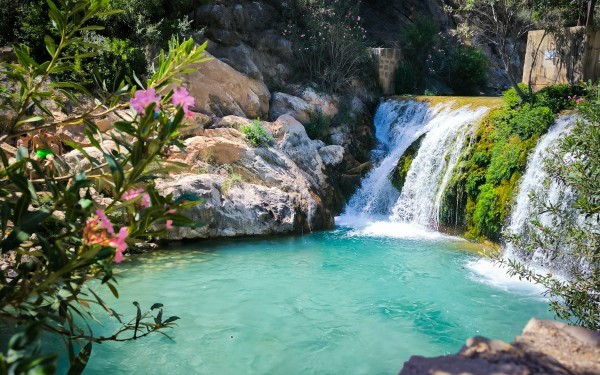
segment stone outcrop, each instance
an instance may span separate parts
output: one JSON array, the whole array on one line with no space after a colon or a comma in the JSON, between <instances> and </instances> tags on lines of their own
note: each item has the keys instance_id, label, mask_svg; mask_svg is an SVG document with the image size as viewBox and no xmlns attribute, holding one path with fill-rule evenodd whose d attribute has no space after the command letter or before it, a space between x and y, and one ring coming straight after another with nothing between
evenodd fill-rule
<instances>
[{"instance_id":1,"label":"stone outcrop","mask_svg":"<svg viewBox=\"0 0 600 375\"><path fill-rule=\"evenodd\" d=\"M531 319L521 334L511 345L498 340L492 340L480 337L471 338L458 354L431 358L426 358L419 356L413 356L405 363L400 375L432 374L430 375L454 374L600 374L600 333L554 321Z\"/></svg>"},{"instance_id":2,"label":"stone outcrop","mask_svg":"<svg viewBox=\"0 0 600 375\"><path fill-rule=\"evenodd\" d=\"M339 98L334 96L321 93L317 93L313 88L306 88L297 96L287 94L278 92L273 94L270 107L270 119L276 119L285 114L288 114L304 125L314 121L319 116L331 118L338 114L339 110Z\"/></svg>"},{"instance_id":3,"label":"stone outcrop","mask_svg":"<svg viewBox=\"0 0 600 375\"><path fill-rule=\"evenodd\" d=\"M175 197L190 199L201 198L205 201L185 214L204 225L197 228L175 228L169 232L168 239L180 239L297 233L333 227L333 214L326 202L334 190L325 173L326 167L320 152L325 146L310 140L301 124L290 116L284 115L272 123L262 122L273 137L271 147L255 148L245 141L239 129L240 125L249 122L245 118L229 116L217 121L214 127L184 141L185 152L173 150L169 160L184 162L190 168L184 173L155 181L158 189L165 194L173 193ZM336 149L323 151L329 163L334 157Z\"/></svg>"},{"instance_id":4,"label":"stone outcrop","mask_svg":"<svg viewBox=\"0 0 600 375\"><path fill-rule=\"evenodd\" d=\"M185 76L184 84L196 101L196 106L195 110L204 114L220 117L234 115L250 118L265 117L269 112L270 93L264 82L251 78L239 72L219 59L213 58L212 60L198 64L193 67L198 70ZM208 52L206 57L212 57Z\"/></svg>"}]
</instances>

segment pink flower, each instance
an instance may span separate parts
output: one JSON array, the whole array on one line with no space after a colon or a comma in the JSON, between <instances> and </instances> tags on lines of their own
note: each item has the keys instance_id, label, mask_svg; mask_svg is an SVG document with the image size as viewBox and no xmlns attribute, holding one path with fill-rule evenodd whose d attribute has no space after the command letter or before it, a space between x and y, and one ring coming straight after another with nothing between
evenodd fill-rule
<instances>
[{"instance_id":1,"label":"pink flower","mask_svg":"<svg viewBox=\"0 0 600 375\"><path fill-rule=\"evenodd\" d=\"M127 201L137 198L140 194L144 193L144 190L140 188L141 189L133 189L134 188L131 189L122 195L122 198Z\"/></svg>"},{"instance_id":2,"label":"pink flower","mask_svg":"<svg viewBox=\"0 0 600 375\"><path fill-rule=\"evenodd\" d=\"M155 112L159 112L161 98L158 96L153 88L150 88L144 91L140 90L135 92L134 98L130 100L130 105L132 109L139 113L144 113L145 109L152 103L156 103Z\"/></svg>"},{"instance_id":3,"label":"pink flower","mask_svg":"<svg viewBox=\"0 0 600 375\"><path fill-rule=\"evenodd\" d=\"M166 229L170 229L172 228L173 220L166 220L165 227L166 225Z\"/></svg>"},{"instance_id":4,"label":"pink flower","mask_svg":"<svg viewBox=\"0 0 600 375\"><path fill-rule=\"evenodd\" d=\"M99 223L100 228L102 228L106 229L109 234L114 235L114 231L113 226L109 219L103 211L98 209L95 212L98 217L101 221L100 225Z\"/></svg>"},{"instance_id":5,"label":"pink flower","mask_svg":"<svg viewBox=\"0 0 600 375\"><path fill-rule=\"evenodd\" d=\"M584 98L578 98L574 101L578 104L584 101Z\"/></svg>"},{"instance_id":6,"label":"pink flower","mask_svg":"<svg viewBox=\"0 0 600 375\"><path fill-rule=\"evenodd\" d=\"M115 238L110 241L109 246L116 249L114 260L116 263L120 263L123 259L123 252L127 249L127 245L125 241L128 235L128 227L121 227L118 234L116 238Z\"/></svg>"},{"instance_id":7,"label":"pink flower","mask_svg":"<svg viewBox=\"0 0 600 375\"><path fill-rule=\"evenodd\" d=\"M184 111L186 117L193 118L193 114L189 108L195 105L195 100L192 96L191 97L186 89L182 87L180 88L175 88L172 98L172 101L175 106L181 106Z\"/></svg>"},{"instance_id":8,"label":"pink flower","mask_svg":"<svg viewBox=\"0 0 600 375\"><path fill-rule=\"evenodd\" d=\"M141 206L145 208L151 207L150 206L151 200L149 194L144 191L144 190L140 188L141 189L131 189L122 195L123 200L127 201L137 199L141 194Z\"/></svg>"}]
</instances>

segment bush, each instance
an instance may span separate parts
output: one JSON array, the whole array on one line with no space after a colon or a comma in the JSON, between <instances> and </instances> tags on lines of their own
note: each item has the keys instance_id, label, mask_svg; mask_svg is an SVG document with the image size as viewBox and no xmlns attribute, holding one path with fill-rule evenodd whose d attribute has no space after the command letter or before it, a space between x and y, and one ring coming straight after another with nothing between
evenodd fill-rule
<instances>
[{"instance_id":1,"label":"bush","mask_svg":"<svg viewBox=\"0 0 600 375\"><path fill-rule=\"evenodd\" d=\"M395 73L395 86L398 94L422 94L428 86L441 81L459 95L470 95L477 94L487 84L487 59L483 53L476 48L466 45L456 36L441 32L432 20L425 18L419 18L405 29L400 36L399 44L404 56L405 61L398 67Z\"/></svg>"},{"instance_id":2,"label":"bush","mask_svg":"<svg viewBox=\"0 0 600 375\"><path fill-rule=\"evenodd\" d=\"M457 95L475 95L479 94L479 90L487 85L487 75L488 61L485 55L479 50L470 46L459 46L450 57L448 77L446 82L453 90Z\"/></svg>"},{"instance_id":3,"label":"bush","mask_svg":"<svg viewBox=\"0 0 600 375\"><path fill-rule=\"evenodd\" d=\"M418 79L415 72L410 64L405 62L401 62L396 69L394 73L394 89L395 93L401 95L408 94L412 94L417 92L417 83Z\"/></svg>"},{"instance_id":4,"label":"bush","mask_svg":"<svg viewBox=\"0 0 600 375\"><path fill-rule=\"evenodd\" d=\"M502 98L503 96L504 105L509 108L514 108L518 106L522 101L518 94L514 88L511 88L502 93ZM519 83L518 86L523 92L528 92L528 87L527 85L523 83Z\"/></svg>"},{"instance_id":5,"label":"bush","mask_svg":"<svg viewBox=\"0 0 600 375\"><path fill-rule=\"evenodd\" d=\"M254 147L261 147L266 146L272 141L272 137L267 131L266 127L260 123L260 119L256 118L252 123L241 126L240 130L247 141Z\"/></svg>"},{"instance_id":6,"label":"bush","mask_svg":"<svg viewBox=\"0 0 600 375\"><path fill-rule=\"evenodd\" d=\"M194 227L198 224L180 212L199 204L198 199L176 201L172 194L164 196L156 188L153 181L162 173L181 172L181 168L162 162L169 146L182 146L176 138L190 101L172 97L176 77L201 60L205 46L196 46L192 39L179 44L174 39L169 45L169 52L160 54L157 60L157 72L146 81L147 88L119 86L115 92L103 92L90 108L88 92L77 82L48 82L52 72L73 69L72 65L63 63L75 58L64 46L85 46L80 34L87 28L96 28L83 22L104 16L109 0L57 2L59 8L50 13L54 30L44 42L51 56L45 61L35 61L28 46L20 46L16 52L16 63L1 63L10 84L2 89L12 115L3 138L10 141L24 132L36 134L43 129L86 123L87 142L95 149L93 158L72 140L64 140L70 147L80 150L89 167L71 168L58 157L41 161L30 157L27 148L20 147L11 162L5 150L0 150L0 228L0 257L12 260L4 264L0 276L0 314L12 337L4 347L9 352L0 354L0 373L50 373L56 370L57 354L40 353L38 336L43 332L64 340L66 348L63 352L71 365L70 373L81 373L90 357L92 344L110 341L132 341L174 326L178 316L163 319L163 304L156 303L144 314L138 302L133 302L137 311L132 321L125 320L113 335L95 336L89 321L103 312L121 322L119 316L93 290L104 286L118 297L112 263L122 261L125 250L164 235L172 225ZM109 153L101 144L94 120L129 106L134 118L115 122L111 137L119 147ZM55 116L48 107L50 103L60 107L61 94L67 95L75 107L75 115ZM106 199L114 203L101 203Z\"/></svg>"},{"instance_id":7,"label":"bush","mask_svg":"<svg viewBox=\"0 0 600 375\"><path fill-rule=\"evenodd\" d=\"M545 87L535 94L535 104L541 106L545 106L551 109L555 114L573 105L573 101L572 98L583 95L584 91L582 86L576 85L560 84Z\"/></svg>"},{"instance_id":8,"label":"bush","mask_svg":"<svg viewBox=\"0 0 600 375\"><path fill-rule=\"evenodd\" d=\"M531 198L533 208L540 213L528 226L525 236L509 236L509 241L519 254L531 255L535 252L538 257L552 259L554 264L561 264L567 273L566 278L559 278L550 273L540 274L535 270L514 260L500 262L508 265L509 273L540 284L546 288L546 294L550 300L550 305L557 317L594 330L600 330L600 317L598 308L600 303L600 181L598 174L600 167L600 86L588 86L589 96L577 106L577 112L581 117L568 135L560 140L556 152L551 155L544 168L550 177L546 183L552 182L558 185L560 191L570 191L576 201L568 210L561 203L565 197L561 195L556 205L546 201L546 197L534 195ZM549 96L553 96L561 101L567 87L546 90ZM564 102L554 108L560 108Z\"/></svg>"},{"instance_id":9,"label":"bush","mask_svg":"<svg viewBox=\"0 0 600 375\"><path fill-rule=\"evenodd\" d=\"M352 90L352 84L354 80L364 78L369 82L373 82L372 72L373 60L366 42L366 31L363 29L358 15L360 0L330 2L323 0L294 0L288 26L283 34L291 39L297 63L305 78L318 84L325 90L342 93Z\"/></svg>"}]
</instances>

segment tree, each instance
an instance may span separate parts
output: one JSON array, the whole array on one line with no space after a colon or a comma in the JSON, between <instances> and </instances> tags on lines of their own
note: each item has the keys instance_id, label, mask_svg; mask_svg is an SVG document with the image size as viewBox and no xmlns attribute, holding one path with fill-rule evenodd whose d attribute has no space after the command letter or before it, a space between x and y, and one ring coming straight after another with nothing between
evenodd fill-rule
<instances>
[{"instance_id":1,"label":"tree","mask_svg":"<svg viewBox=\"0 0 600 375\"><path fill-rule=\"evenodd\" d=\"M175 88L177 76L190 71L190 64L204 61L203 52L206 45L196 46L192 40L169 42L169 53L161 53L156 61L157 70L143 83L134 76L129 85L122 82L110 93L98 76L99 89L94 100L86 88L76 82L63 82L52 79L59 73L71 71L75 68L74 57L67 47L85 44L86 48L98 49L81 38L83 32L102 28L89 22L117 13L108 9L109 0L47 0L53 33L44 37L47 61L36 61L27 45L15 47L16 63L2 62L0 74L7 78L8 84L0 87L0 109L7 119L0 142L11 142L25 132L40 136L44 130L83 124L96 158L73 141L65 140L89 163L87 169L73 168L57 157L51 158L50 146L41 160L30 156L26 147L19 147L15 155L8 155L4 148L0 149L0 256L4 262L0 276L0 320L17 331L8 343L8 352L0 355L0 373L51 373L55 371L57 354L41 355L35 346L38 335L44 331L58 336L65 341L73 375L81 373L90 356L93 343L134 340L173 326L176 316L163 319L162 303L155 303L143 314L139 302L134 302L137 312L132 320L123 322L122 328L109 337L95 336L88 320L95 320L91 307L94 303L112 317L121 321L120 315L111 309L89 285L96 278L118 298L112 264L120 262L126 249L165 234L170 226L196 226L195 222L181 213L183 209L196 205L198 201L176 201L172 195L162 196L152 183L155 178L185 166L165 162L162 157L170 145L181 145L177 138L178 130L194 101L183 88ZM130 110L131 117L127 116L116 122L110 136L116 147L108 150L102 143L103 136L92 120L112 114L118 114L117 110ZM55 115L61 108L66 117ZM77 346L83 347L77 355Z\"/></svg>"},{"instance_id":2,"label":"tree","mask_svg":"<svg viewBox=\"0 0 600 375\"><path fill-rule=\"evenodd\" d=\"M521 77L516 77L512 62L517 57L519 40L523 38L533 27L533 11L529 1L523 0L459 0L459 7L458 11L464 18L472 32L482 41L496 47L500 55L509 81L521 99L525 100L527 95L518 85Z\"/></svg>"}]
</instances>

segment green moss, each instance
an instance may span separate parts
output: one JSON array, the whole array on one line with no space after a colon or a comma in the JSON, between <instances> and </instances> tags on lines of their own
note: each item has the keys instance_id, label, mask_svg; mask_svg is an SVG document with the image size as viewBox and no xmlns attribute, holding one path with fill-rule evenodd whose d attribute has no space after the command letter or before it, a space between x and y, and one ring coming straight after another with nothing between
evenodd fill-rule
<instances>
[{"instance_id":1,"label":"green moss","mask_svg":"<svg viewBox=\"0 0 600 375\"><path fill-rule=\"evenodd\" d=\"M555 112L567 108L562 96L571 91L564 87L550 88L535 96L531 103L520 104L520 100L513 89L507 91L504 96L505 105L500 109L493 110L479 124L471 140L471 146L465 150L455 169L444 194L440 211L440 223L446 227L453 227L463 231L469 239L498 241L501 235L502 225L509 215L516 189L527 166L528 156L535 147L540 136L544 134L553 123ZM527 90L526 85L522 89Z\"/></svg>"},{"instance_id":2,"label":"green moss","mask_svg":"<svg viewBox=\"0 0 600 375\"><path fill-rule=\"evenodd\" d=\"M406 180L406 177L409 171L413 161L417 154L422 141L426 135L422 135L408 147L398 161L397 165L390 174L389 178L393 186L401 193L403 187Z\"/></svg>"}]
</instances>

